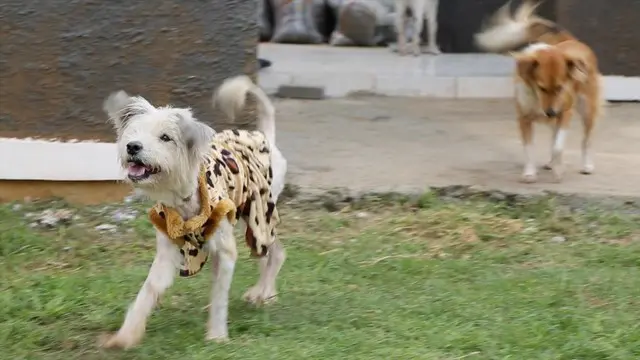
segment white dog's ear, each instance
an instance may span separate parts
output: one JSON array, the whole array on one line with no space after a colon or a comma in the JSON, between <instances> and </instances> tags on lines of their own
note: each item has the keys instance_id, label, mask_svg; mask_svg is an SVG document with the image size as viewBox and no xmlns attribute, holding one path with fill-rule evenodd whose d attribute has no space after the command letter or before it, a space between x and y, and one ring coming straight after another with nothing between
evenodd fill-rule
<instances>
[{"instance_id":1,"label":"white dog's ear","mask_svg":"<svg viewBox=\"0 0 640 360\"><path fill-rule=\"evenodd\" d=\"M132 97L122 90L120 90L109 95L105 100L103 104L103 109L107 114L117 130L119 131L123 129L132 117L148 112L153 106L144 99L140 97Z\"/></svg>"},{"instance_id":2,"label":"white dog's ear","mask_svg":"<svg viewBox=\"0 0 640 360\"><path fill-rule=\"evenodd\" d=\"M194 157L198 159L204 155L208 149L215 132L212 128L205 124L198 121L182 118L179 125L184 143L187 149Z\"/></svg>"}]
</instances>

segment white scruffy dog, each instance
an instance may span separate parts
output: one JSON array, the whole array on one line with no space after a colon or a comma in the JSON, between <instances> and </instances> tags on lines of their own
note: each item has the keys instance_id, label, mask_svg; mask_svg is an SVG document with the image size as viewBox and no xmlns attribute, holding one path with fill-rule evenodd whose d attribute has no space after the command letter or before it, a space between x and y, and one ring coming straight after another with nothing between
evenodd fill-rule
<instances>
[{"instance_id":1,"label":"white scruffy dog","mask_svg":"<svg viewBox=\"0 0 640 360\"><path fill-rule=\"evenodd\" d=\"M174 209L185 221L198 215L203 201L199 197L199 182L206 164L216 160L212 152L221 136L234 137L238 130L217 133L207 125L196 120L190 109L165 106L157 108L141 96L130 96L122 90L111 95L105 100L104 109L116 127L119 160L127 173L127 181L149 198L158 202L157 206ZM275 114L274 107L265 93L246 76L238 76L225 81L214 96L214 103L232 119L244 105L247 93L253 94L258 101L258 132L239 132L251 139L262 139L261 163L267 171L270 185L269 204L273 213L276 201L284 186L287 161L275 145ZM147 277L134 302L130 306L123 324L116 333L103 338L103 347L129 348L139 343L144 336L147 319L159 298L172 283L178 267L184 264L184 252L168 235L156 227L157 251ZM227 321L229 292L237 256L236 244L233 233L234 219L223 218L201 245L211 259L214 279L206 339L222 341L228 339ZM271 229L272 241L259 261L260 275L258 283L245 294L245 300L257 304L264 303L274 298L276 277L285 259L285 250ZM252 186L241 193L233 193L226 182L233 176L255 176L255 166L248 170L243 163L246 153L242 153L237 159L242 172L228 172L215 179L217 188L222 183L223 193L232 199L241 195L259 204L260 195L253 192ZM245 220L249 210L239 207L238 218ZM222 153L229 154L223 142ZM239 165L232 159L228 164ZM269 192L263 188L261 194Z\"/></svg>"}]
</instances>

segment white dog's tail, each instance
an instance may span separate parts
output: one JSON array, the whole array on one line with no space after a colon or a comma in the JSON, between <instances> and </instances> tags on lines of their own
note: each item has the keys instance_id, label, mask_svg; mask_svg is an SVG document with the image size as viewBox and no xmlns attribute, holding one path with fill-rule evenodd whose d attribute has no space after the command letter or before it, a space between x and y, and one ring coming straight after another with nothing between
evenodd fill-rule
<instances>
[{"instance_id":1,"label":"white dog's tail","mask_svg":"<svg viewBox=\"0 0 640 360\"><path fill-rule=\"evenodd\" d=\"M540 3L534 3L530 0L526 0L523 4L516 9L513 16L510 11L511 1L509 1L503 6L493 15L488 23L484 25L482 30L474 36L476 45L481 49L486 51L499 53L514 50L517 48L533 42L540 42L554 45L564 40L573 39L573 36L552 21L544 19L535 15L535 12Z\"/></svg>"},{"instance_id":2,"label":"white dog's tail","mask_svg":"<svg viewBox=\"0 0 640 360\"><path fill-rule=\"evenodd\" d=\"M258 122L258 129L265 134L266 138L271 144L275 145L275 110L271 101L264 91L258 86L246 75L242 75L226 79L220 86L214 95L213 100L214 106L218 106L232 121L236 116L244 107L247 93L251 93L257 98Z\"/></svg>"}]
</instances>

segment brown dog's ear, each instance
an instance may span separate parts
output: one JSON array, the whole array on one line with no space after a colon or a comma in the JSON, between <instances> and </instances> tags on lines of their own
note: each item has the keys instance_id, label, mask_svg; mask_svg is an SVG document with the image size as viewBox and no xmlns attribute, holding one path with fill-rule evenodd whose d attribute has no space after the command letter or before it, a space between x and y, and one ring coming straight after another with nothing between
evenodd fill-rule
<instances>
[{"instance_id":1,"label":"brown dog's ear","mask_svg":"<svg viewBox=\"0 0 640 360\"><path fill-rule=\"evenodd\" d=\"M514 56L515 60L516 58L517 70L518 74L521 78L526 79L532 79L534 70L538 67L539 64L537 59L531 56L519 54Z\"/></svg>"},{"instance_id":2,"label":"brown dog's ear","mask_svg":"<svg viewBox=\"0 0 640 360\"><path fill-rule=\"evenodd\" d=\"M588 78L588 73L586 63L582 59L572 58L567 58L566 62L567 68L567 73L570 78L576 81L581 82L586 82Z\"/></svg>"}]
</instances>

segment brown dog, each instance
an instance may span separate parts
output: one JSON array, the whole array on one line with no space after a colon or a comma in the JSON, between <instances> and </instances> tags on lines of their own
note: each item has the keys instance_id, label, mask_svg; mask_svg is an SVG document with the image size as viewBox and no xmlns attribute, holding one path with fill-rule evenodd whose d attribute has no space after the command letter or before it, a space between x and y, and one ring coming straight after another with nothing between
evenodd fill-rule
<instances>
[{"instance_id":1,"label":"brown dog","mask_svg":"<svg viewBox=\"0 0 640 360\"><path fill-rule=\"evenodd\" d=\"M584 132L582 144L582 174L591 174L594 170L591 149L591 138L593 128L602 108L601 91L601 83L596 56L590 48L553 22L533 15L538 5L525 1L511 17L508 3L495 14L491 23L475 36L476 44L483 50L498 53L509 52L516 59L517 67L515 77L516 103L521 134L523 142L526 161L522 177L523 182L536 182L537 172L532 150L534 122L545 122L553 127L553 143L551 161L545 168L552 170L557 181L561 180L563 176L562 154L567 131L575 108L582 117ZM523 47L519 52L510 52Z\"/></svg>"}]
</instances>

